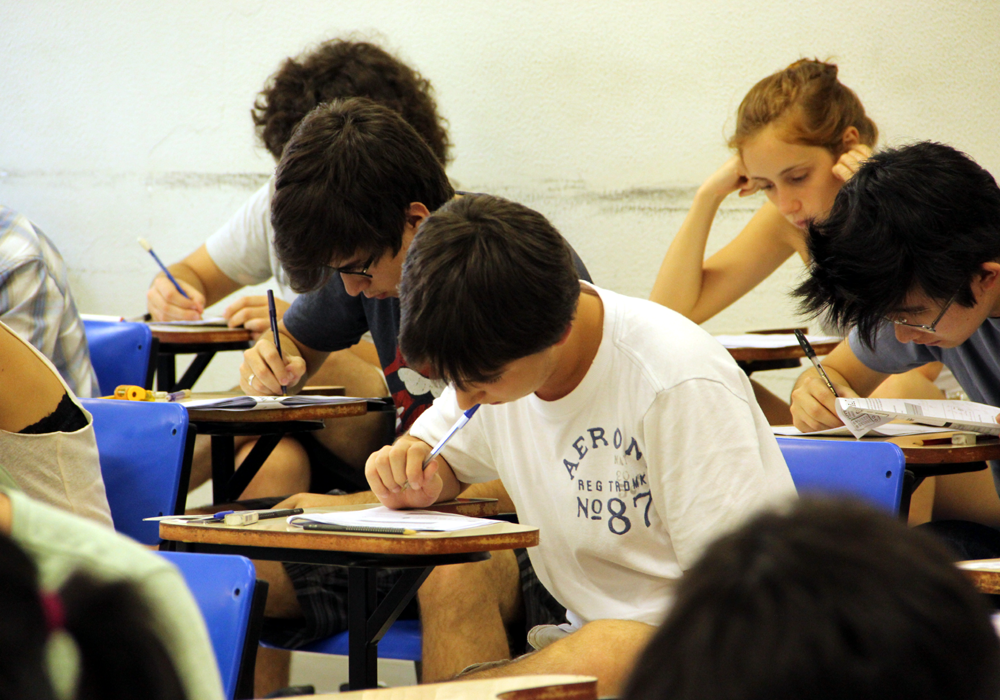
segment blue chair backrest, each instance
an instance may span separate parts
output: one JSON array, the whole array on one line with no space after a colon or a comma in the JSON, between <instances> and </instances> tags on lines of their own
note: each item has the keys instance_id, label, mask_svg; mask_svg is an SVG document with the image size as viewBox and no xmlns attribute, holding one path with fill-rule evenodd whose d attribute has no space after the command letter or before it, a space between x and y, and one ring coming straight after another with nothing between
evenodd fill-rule
<instances>
[{"instance_id":1,"label":"blue chair backrest","mask_svg":"<svg viewBox=\"0 0 1000 700\"><path fill-rule=\"evenodd\" d=\"M235 698L248 627L250 622L255 582L255 570L251 561L243 556L173 552L159 552L180 569L205 619L216 657L226 698L231 700Z\"/></svg>"},{"instance_id":2,"label":"blue chair backrest","mask_svg":"<svg viewBox=\"0 0 1000 700\"><path fill-rule=\"evenodd\" d=\"M90 320L85 319L83 323L93 365L99 381L101 394L105 396L111 395L118 385L134 385L151 388L154 364L151 360L153 349L153 340L150 328L143 323Z\"/></svg>"},{"instance_id":3,"label":"blue chair backrest","mask_svg":"<svg viewBox=\"0 0 1000 700\"><path fill-rule=\"evenodd\" d=\"M159 544L158 522L141 522L146 517L183 513L189 476L194 430L189 431L187 410L177 403L95 399L82 399L82 404L92 414L102 473L115 529L145 544Z\"/></svg>"},{"instance_id":4,"label":"blue chair backrest","mask_svg":"<svg viewBox=\"0 0 1000 700\"><path fill-rule=\"evenodd\" d=\"M905 457L897 445L886 442L784 438L778 437L777 441L790 471L794 483L800 495L847 495L856 497L895 513L899 513L905 467Z\"/></svg>"}]
</instances>

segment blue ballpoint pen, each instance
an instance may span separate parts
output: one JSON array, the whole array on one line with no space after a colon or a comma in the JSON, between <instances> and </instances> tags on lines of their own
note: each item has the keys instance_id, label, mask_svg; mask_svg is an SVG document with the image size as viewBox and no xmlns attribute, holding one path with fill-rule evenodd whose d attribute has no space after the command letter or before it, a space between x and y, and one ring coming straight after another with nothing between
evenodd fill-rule
<instances>
[{"instance_id":1,"label":"blue ballpoint pen","mask_svg":"<svg viewBox=\"0 0 1000 700\"><path fill-rule=\"evenodd\" d=\"M433 458L439 454L451 437L467 424L480 406L480 404L476 404L463 413L449 431L438 441L422 464L422 468L425 468ZM403 486L401 490L405 490L410 487L408 480Z\"/></svg>"},{"instance_id":2,"label":"blue ballpoint pen","mask_svg":"<svg viewBox=\"0 0 1000 700\"><path fill-rule=\"evenodd\" d=\"M273 291L269 289L267 291L270 324L275 345L280 358L281 352L278 328L276 310L274 299ZM282 396L287 395L287 388L282 384Z\"/></svg>"},{"instance_id":3,"label":"blue ballpoint pen","mask_svg":"<svg viewBox=\"0 0 1000 700\"><path fill-rule=\"evenodd\" d=\"M177 288L178 292L186 298L190 299L189 295L182 289L178 282L169 271L153 250L149 242L142 238L137 238L139 244L152 256L154 260L172 283Z\"/></svg>"}]
</instances>

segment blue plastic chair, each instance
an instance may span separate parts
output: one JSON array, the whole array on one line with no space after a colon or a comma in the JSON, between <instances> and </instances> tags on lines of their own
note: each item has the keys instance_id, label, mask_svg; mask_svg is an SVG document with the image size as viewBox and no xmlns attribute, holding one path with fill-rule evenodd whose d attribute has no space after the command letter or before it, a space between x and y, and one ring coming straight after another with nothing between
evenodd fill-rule
<instances>
[{"instance_id":1,"label":"blue plastic chair","mask_svg":"<svg viewBox=\"0 0 1000 700\"><path fill-rule=\"evenodd\" d=\"M84 319L83 323L93 366L97 375L102 396L110 396L118 385L135 385L151 389L155 365L152 359L157 352L150 328L144 323L105 321Z\"/></svg>"},{"instance_id":2,"label":"blue plastic chair","mask_svg":"<svg viewBox=\"0 0 1000 700\"><path fill-rule=\"evenodd\" d=\"M844 495L859 498L895 514L899 513L901 501L906 460L898 445L887 442L808 439L778 437L777 441L787 464L794 483L800 495Z\"/></svg>"},{"instance_id":3,"label":"blue plastic chair","mask_svg":"<svg viewBox=\"0 0 1000 700\"><path fill-rule=\"evenodd\" d=\"M263 619L263 607L267 589L266 582L255 580L255 570L251 560L241 556L174 552L159 552L180 570L200 609L208 628L220 673L226 698L230 700L253 697L253 679L257 645Z\"/></svg>"},{"instance_id":4,"label":"blue plastic chair","mask_svg":"<svg viewBox=\"0 0 1000 700\"><path fill-rule=\"evenodd\" d=\"M142 522L145 517L183 513L186 501L195 431L188 424L188 414L184 407L176 403L131 401L103 399L81 399L83 406L92 414L102 474L114 524L116 530L144 544L159 545L158 522Z\"/></svg>"},{"instance_id":5,"label":"blue plastic chair","mask_svg":"<svg viewBox=\"0 0 1000 700\"><path fill-rule=\"evenodd\" d=\"M378 658L393 659L420 662L422 658L421 647L421 626L419 620L407 619L395 621L378 644ZM309 652L348 656L348 633L345 631L325 639L317 640L295 650Z\"/></svg>"}]
</instances>

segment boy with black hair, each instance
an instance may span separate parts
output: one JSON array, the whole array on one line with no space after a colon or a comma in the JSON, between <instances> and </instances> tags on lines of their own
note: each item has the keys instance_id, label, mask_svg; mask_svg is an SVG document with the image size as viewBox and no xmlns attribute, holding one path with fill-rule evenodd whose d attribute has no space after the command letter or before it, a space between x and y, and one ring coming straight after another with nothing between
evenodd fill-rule
<instances>
[{"instance_id":1,"label":"boy with black hair","mask_svg":"<svg viewBox=\"0 0 1000 700\"><path fill-rule=\"evenodd\" d=\"M623 700L768 700L831 699L879 700L895 697L911 700L995 700L1000 694L1000 646L984 599L952 563L948 553L937 540L894 519L856 503L829 501L802 501L788 513L766 513L712 544L679 583L675 605L641 657Z\"/></svg>"},{"instance_id":2,"label":"boy with black hair","mask_svg":"<svg viewBox=\"0 0 1000 700\"><path fill-rule=\"evenodd\" d=\"M273 207L275 246L295 288L306 293L298 298L280 322L282 357L267 334L247 353L240 369L241 387L249 394L277 395L284 383L294 392L323 362L328 353L353 345L367 330L371 332L397 412L397 434L403 433L444 387L408 367L396 348L400 324L397 294L402 262L421 222L434 210L456 195L440 162L423 138L398 114L369 100L351 99L324 104L305 118L287 146L277 171ZM258 570L271 584L268 600L269 632L271 639L293 647L346 629L346 572L339 568L260 562ZM501 552L487 563L438 568L440 576L458 568L470 599L487 605L501 595L512 609L527 610L530 623L560 618L565 612L537 582L525 553ZM469 651L448 646L448 635L424 631L425 647L423 677L427 680L453 675L450 660ZM299 494L287 500L281 507L334 505L378 502L368 491L344 496ZM467 496L499 498L504 511L512 508L499 483L475 485ZM493 569L502 569L524 579L525 596L520 588L498 590ZM590 278L581 260L572 253L575 279ZM390 586L394 578L381 577L379 586ZM273 624L276 618L290 619L289 624Z\"/></svg>"},{"instance_id":3,"label":"boy with black hair","mask_svg":"<svg viewBox=\"0 0 1000 700\"><path fill-rule=\"evenodd\" d=\"M400 114L424 138L440 165L447 165L451 146L444 119L438 114L433 89L428 79L374 43L335 38L322 43L299 56L286 59L257 96L251 113L259 141L278 162L289 139L303 118L317 105L337 98L366 97ZM148 310L155 321L190 320L199 319L203 310L246 286L272 280L279 319L297 296L273 246L274 233L270 217L275 178L270 178L205 244L169 268L188 296L183 296L165 274L156 275L147 293ZM245 493L245 498L288 494L292 492L351 486L350 473L360 471L370 451L383 443L386 430L380 415L334 421L325 430L285 439L276 447ZM314 383L343 385L350 395L383 396L386 392L374 347L365 340L348 349L331 354L315 377ZM222 312L231 326L245 326L256 335L270 330L267 299L262 295L239 296ZM200 438L192 467L192 488L210 478L209 440ZM250 436L238 438L238 464L252 448L256 440Z\"/></svg>"},{"instance_id":4,"label":"boy with black hair","mask_svg":"<svg viewBox=\"0 0 1000 700\"><path fill-rule=\"evenodd\" d=\"M457 496L467 484L501 478L523 522L541 527L541 545L528 551L540 581L568 610L565 625L532 629L528 639L541 650L507 664L471 671L475 677L559 672L597 675L600 695L614 695L669 604L674 585L706 544L760 508L794 497L795 491L780 452L746 378L723 347L686 318L652 302L628 298L578 282L567 243L541 214L500 198L472 194L450 202L424 221L404 263L400 291L401 317L400 347L408 362L452 385L416 421L408 434L370 457L365 473L375 494L386 507L422 507ZM457 596L448 604L441 586L437 586L434 606L420 605L424 628L473 643L477 636L503 630L504 609L496 610L488 630L474 603ZM461 412L476 404L483 406L424 471L421 463ZM726 439L710 439L721 425Z\"/></svg>"},{"instance_id":5,"label":"boy with black hair","mask_svg":"<svg viewBox=\"0 0 1000 700\"><path fill-rule=\"evenodd\" d=\"M944 144L924 142L878 153L867 160L837 196L828 219L810 225L810 278L796 290L806 311L817 312L828 307L831 321L854 330L822 363L841 397L866 396L886 377L937 360L949 367L973 401L1000 406L1000 189L992 176L966 155ZM801 375L792 394L792 413L796 426L803 430L818 430L842 424L835 412L834 396L812 368Z\"/></svg>"}]
</instances>

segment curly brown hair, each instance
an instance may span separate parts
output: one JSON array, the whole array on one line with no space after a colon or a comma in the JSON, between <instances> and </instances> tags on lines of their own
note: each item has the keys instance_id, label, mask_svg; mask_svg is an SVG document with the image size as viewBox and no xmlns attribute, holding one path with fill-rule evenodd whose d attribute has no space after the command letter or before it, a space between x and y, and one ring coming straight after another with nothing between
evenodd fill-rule
<instances>
[{"instance_id":1,"label":"curly brown hair","mask_svg":"<svg viewBox=\"0 0 1000 700\"><path fill-rule=\"evenodd\" d=\"M446 129L447 122L438 114L431 84L417 72L374 44L368 42L333 39L323 43L313 50L294 58L288 58L277 72L272 75L256 99L251 114L260 140L277 162L299 122L317 105L339 98L366 97L399 113L426 141L441 164L446 165L450 159L451 144Z\"/></svg>"}]
</instances>

